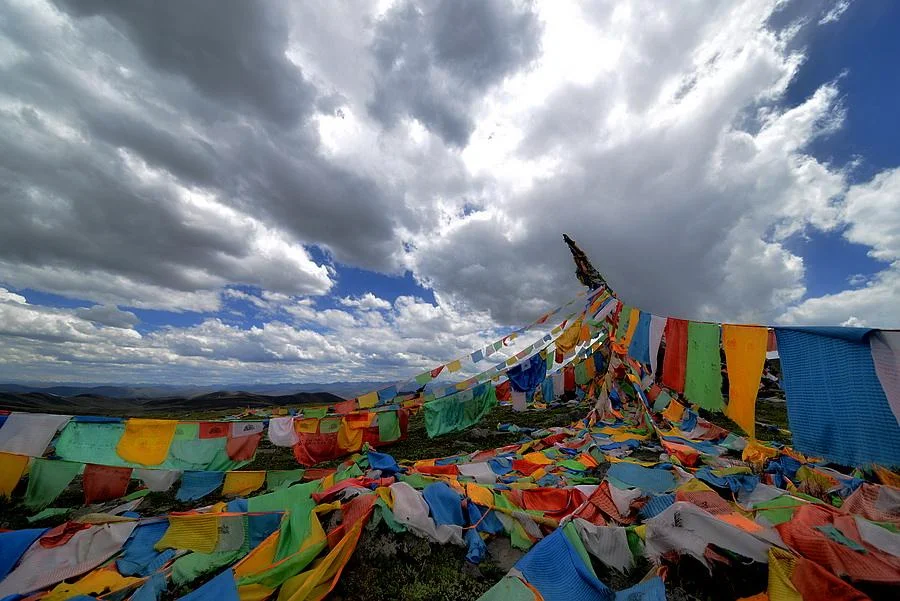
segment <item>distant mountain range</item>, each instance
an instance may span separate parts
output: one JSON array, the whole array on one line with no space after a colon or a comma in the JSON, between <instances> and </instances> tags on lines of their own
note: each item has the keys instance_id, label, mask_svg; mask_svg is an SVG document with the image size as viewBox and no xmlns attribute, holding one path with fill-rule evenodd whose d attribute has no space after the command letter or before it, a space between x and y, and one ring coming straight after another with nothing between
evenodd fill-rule
<instances>
[{"instance_id":1,"label":"distant mountain range","mask_svg":"<svg viewBox=\"0 0 900 601\"><path fill-rule=\"evenodd\" d=\"M125 415L142 415L224 410L240 408L259 408L308 404L333 404L389 384L376 382L336 382L327 384L309 383L249 385L245 384L221 387L162 385L104 385L60 383L42 386L32 386L25 384L0 384L0 409L51 412L70 414Z\"/></svg>"},{"instance_id":2,"label":"distant mountain range","mask_svg":"<svg viewBox=\"0 0 900 601\"><path fill-rule=\"evenodd\" d=\"M47 383L34 385L18 383L0 383L0 393L13 393L18 394L37 393L67 397L82 395L92 395L106 397L113 399L149 399L171 397L184 397L188 398L215 393L225 393L231 391L269 396L281 396L302 393L330 393L346 399L389 385L393 382L381 382L361 381L357 382L248 384L244 383L215 386L142 384L127 385L83 383Z\"/></svg>"}]
</instances>

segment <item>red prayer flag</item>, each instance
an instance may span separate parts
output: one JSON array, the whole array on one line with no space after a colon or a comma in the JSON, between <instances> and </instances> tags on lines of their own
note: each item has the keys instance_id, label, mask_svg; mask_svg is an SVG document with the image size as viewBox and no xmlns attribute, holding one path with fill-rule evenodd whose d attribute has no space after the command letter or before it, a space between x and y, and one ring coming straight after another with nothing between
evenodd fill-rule
<instances>
[{"instance_id":1,"label":"red prayer flag","mask_svg":"<svg viewBox=\"0 0 900 601\"><path fill-rule=\"evenodd\" d=\"M230 431L230 424L221 422L199 422L199 438L202 439L219 438L226 437Z\"/></svg>"},{"instance_id":2,"label":"red prayer flag","mask_svg":"<svg viewBox=\"0 0 900 601\"><path fill-rule=\"evenodd\" d=\"M248 461L253 459L258 445L262 436L262 432L257 434L235 438L229 438L226 444L226 451L229 458L235 461Z\"/></svg>"},{"instance_id":3,"label":"red prayer flag","mask_svg":"<svg viewBox=\"0 0 900 601\"><path fill-rule=\"evenodd\" d=\"M570 392L575 390L575 371L573 366L568 366L563 369L564 379L564 392Z\"/></svg>"},{"instance_id":4,"label":"red prayer flag","mask_svg":"<svg viewBox=\"0 0 900 601\"><path fill-rule=\"evenodd\" d=\"M93 464L87 464L84 469L82 485L86 504L117 499L125 495L132 475L132 468L113 467Z\"/></svg>"},{"instance_id":5,"label":"red prayer flag","mask_svg":"<svg viewBox=\"0 0 900 601\"><path fill-rule=\"evenodd\" d=\"M356 399L352 399L339 403L334 406L335 413L340 414L345 414L353 412L357 409L357 404Z\"/></svg>"},{"instance_id":6,"label":"red prayer flag","mask_svg":"<svg viewBox=\"0 0 900 601\"><path fill-rule=\"evenodd\" d=\"M662 385L683 394L685 382L687 359L688 337L688 321L674 318L668 318L665 330L666 342L662 377Z\"/></svg>"}]
</instances>

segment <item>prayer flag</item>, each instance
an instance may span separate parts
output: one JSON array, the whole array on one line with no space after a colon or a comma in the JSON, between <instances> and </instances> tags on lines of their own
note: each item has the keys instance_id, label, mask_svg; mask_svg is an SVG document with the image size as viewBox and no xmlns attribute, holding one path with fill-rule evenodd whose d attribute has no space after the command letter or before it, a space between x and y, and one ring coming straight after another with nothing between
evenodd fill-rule
<instances>
[{"instance_id":1,"label":"prayer flag","mask_svg":"<svg viewBox=\"0 0 900 601\"><path fill-rule=\"evenodd\" d=\"M765 361L768 333L766 328L754 326L743 326L724 324L722 328L722 341L726 357L726 363L729 385L729 400L726 410L726 415L741 427L750 438L755 438L755 404Z\"/></svg>"}]
</instances>

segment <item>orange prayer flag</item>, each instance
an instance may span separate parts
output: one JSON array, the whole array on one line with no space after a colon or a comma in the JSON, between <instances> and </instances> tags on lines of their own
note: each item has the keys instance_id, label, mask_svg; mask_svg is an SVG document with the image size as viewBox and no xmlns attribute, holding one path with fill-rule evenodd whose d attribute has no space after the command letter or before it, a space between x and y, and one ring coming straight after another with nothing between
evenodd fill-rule
<instances>
[{"instance_id":1,"label":"orange prayer flag","mask_svg":"<svg viewBox=\"0 0 900 601\"><path fill-rule=\"evenodd\" d=\"M755 438L755 404L765 361L768 333L766 328L757 326L744 326L724 324L722 328L722 343L725 352L729 386L729 401L725 413L746 432L749 437Z\"/></svg>"}]
</instances>

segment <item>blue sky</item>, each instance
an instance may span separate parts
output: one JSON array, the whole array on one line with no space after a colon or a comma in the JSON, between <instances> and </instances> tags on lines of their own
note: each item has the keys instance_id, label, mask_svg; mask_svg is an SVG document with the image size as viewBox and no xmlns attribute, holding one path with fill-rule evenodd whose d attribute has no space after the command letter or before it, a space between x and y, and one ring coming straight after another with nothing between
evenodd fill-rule
<instances>
[{"instance_id":1,"label":"blue sky","mask_svg":"<svg viewBox=\"0 0 900 601\"><path fill-rule=\"evenodd\" d=\"M807 151L823 162L849 168L849 181L857 183L867 181L880 171L900 165L900 147L896 142L900 126L900 115L895 109L900 103L900 78L883 76L900 56L900 40L895 34L900 18L900 5L892 2L853 2L838 20L810 30L810 34L800 41L805 47L806 61L786 91L784 104L799 105L822 84L834 80L838 81L846 115L842 127L833 133L813 141ZM807 268L807 293L812 296L837 293L847 287L849 277L860 274L868 278L885 269L887 263L868 257L868 246L848 242L839 232L813 232L792 241L791 249L804 258Z\"/></svg>"},{"instance_id":2,"label":"blue sky","mask_svg":"<svg viewBox=\"0 0 900 601\"><path fill-rule=\"evenodd\" d=\"M0 380L192 383L395 379L465 354L572 297L579 289L561 233L573 235L624 300L657 314L741 323L900 326L895 298L900 292L900 81L889 76L900 57L897 3L830 0L703 2L677 7L662 0L568 3L491 0L466 6L446 0L424 9L406 1L349 4L248 6L226 1L214 26L198 8L167 0L148 7L110 2L25 0L0 8L0 136L7 151L0 161L0 283Z\"/></svg>"}]
</instances>

